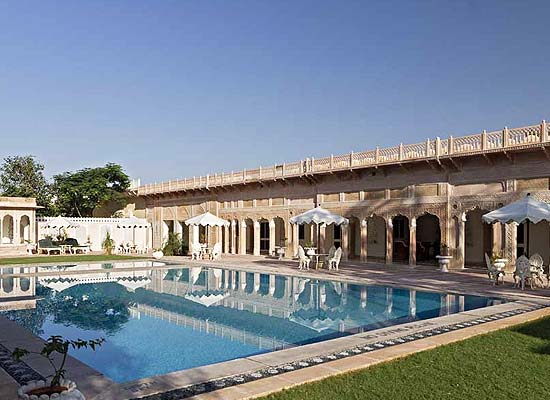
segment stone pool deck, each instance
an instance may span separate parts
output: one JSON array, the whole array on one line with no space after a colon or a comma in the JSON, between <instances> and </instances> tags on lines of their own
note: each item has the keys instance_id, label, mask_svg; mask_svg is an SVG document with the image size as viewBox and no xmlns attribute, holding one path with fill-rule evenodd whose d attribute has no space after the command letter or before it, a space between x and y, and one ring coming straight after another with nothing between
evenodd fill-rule
<instances>
[{"instance_id":1,"label":"stone pool deck","mask_svg":"<svg viewBox=\"0 0 550 400\"><path fill-rule=\"evenodd\" d=\"M257 397L292 386L365 367L520 323L550 315L550 289L522 290L513 287L510 273L504 286L492 286L483 271L470 269L443 274L431 266L414 266L376 264L343 263L338 271L317 270L297 271L297 262L249 256L225 256L221 261L193 261L183 257L168 257L162 260L169 264L162 268L172 268L176 265L191 266L215 266L238 270L343 280L365 284L400 286L422 290L493 296L517 301L476 310L384 328L305 346L255 356L121 384L117 384L74 358L69 359L69 370L88 400L124 400L142 398L153 400L185 398L210 399L241 399ZM35 372L45 376L49 370L47 363L37 357L26 358L27 369L8 365L5 355L17 345L37 349L42 343L40 339L11 321L0 316L0 365L12 374L0 369L0 398L14 398L19 385L13 377L16 368L15 375Z\"/></svg>"}]
</instances>

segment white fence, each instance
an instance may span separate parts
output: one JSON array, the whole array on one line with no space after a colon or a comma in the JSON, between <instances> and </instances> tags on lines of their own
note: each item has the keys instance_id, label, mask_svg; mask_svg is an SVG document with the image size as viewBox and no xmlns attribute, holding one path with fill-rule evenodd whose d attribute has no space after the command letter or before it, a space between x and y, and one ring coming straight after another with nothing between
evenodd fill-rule
<instances>
[{"instance_id":1,"label":"white fence","mask_svg":"<svg viewBox=\"0 0 550 400\"><path fill-rule=\"evenodd\" d=\"M47 236L51 236L55 239L58 235L66 233L68 237L74 238L78 240L79 244L83 244L87 243L91 244L92 251L102 251L102 244L108 232L115 243L117 247L122 244L133 244L139 249L151 249L151 245L152 235L151 226L145 219L129 218L76 218L67 217L66 219L75 225L74 226L65 228L52 228L48 227L48 223L54 217L42 217L37 219L37 231L38 239L42 239Z\"/></svg>"}]
</instances>

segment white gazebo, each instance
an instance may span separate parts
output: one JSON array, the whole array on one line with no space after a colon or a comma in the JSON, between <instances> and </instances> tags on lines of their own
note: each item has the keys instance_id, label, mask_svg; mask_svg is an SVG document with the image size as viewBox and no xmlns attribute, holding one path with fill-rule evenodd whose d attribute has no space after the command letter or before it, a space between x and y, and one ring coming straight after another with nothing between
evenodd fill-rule
<instances>
[{"instance_id":1,"label":"white gazebo","mask_svg":"<svg viewBox=\"0 0 550 400\"><path fill-rule=\"evenodd\" d=\"M529 255L529 231L530 223L536 224L542 221L550 221L550 205L544 202L537 200L528 194L525 197L515 202L509 204L482 216L483 222L490 224L499 222L504 224L513 223L521 224L526 222L526 255Z\"/></svg>"},{"instance_id":2,"label":"white gazebo","mask_svg":"<svg viewBox=\"0 0 550 400\"><path fill-rule=\"evenodd\" d=\"M229 226L229 221L225 220L214 215L209 212L204 213L199 215L191 218L185 221L185 224L189 226L196 226L194 227L202 226L207 229L207 242L209 235L209 227L220 227ZM198 229L193 229L193 243L199 242L199 233Z\"/></svg>"},{"instance_id":3,"label":"white gazebo","mask_svg":"<svg viewBox=\"0 0 550 400\"><path fill-rule=\"evenodd\" d=\"M322 249L319 249L320 239L320 227L330 225L332 224L337 225L345 225L349 224L349 220L346 218L339 215L333 213L319 206L316 207L296 216L290 218L290 223L298 225L304 225L312 223L317 226L317 251L321 252Z\"/></svg>"}]
</instances>

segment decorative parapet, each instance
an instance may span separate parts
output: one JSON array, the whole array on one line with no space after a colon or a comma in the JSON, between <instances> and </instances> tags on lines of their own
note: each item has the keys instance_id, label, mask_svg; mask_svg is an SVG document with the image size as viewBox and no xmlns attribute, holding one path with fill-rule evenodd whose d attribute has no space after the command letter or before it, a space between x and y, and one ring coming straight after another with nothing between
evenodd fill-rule
<instances>
[{"instance_id":1,"label":"decorative parapet","mask_svg":"<svg viewBox=\"0 0 550 400\"><path fill-rule=\"evenodd\" d=\"M546 144L550 143L550 125L543 120L541 124L511 129L505 128L501 131L488 132L484 131L479 134L443 139L427 140L421 143L403 145L387 148L371 150L321 158L307 158L300 161L236 172L216 174L144 185L134 188L133 192L139 196L144 195L183 191L271 180L291 178L308 175L395 164L425 160L435 160L460 156L467 156L507 150L514 150L538 146L542 143Z\"/></svg>"}]
</instances>

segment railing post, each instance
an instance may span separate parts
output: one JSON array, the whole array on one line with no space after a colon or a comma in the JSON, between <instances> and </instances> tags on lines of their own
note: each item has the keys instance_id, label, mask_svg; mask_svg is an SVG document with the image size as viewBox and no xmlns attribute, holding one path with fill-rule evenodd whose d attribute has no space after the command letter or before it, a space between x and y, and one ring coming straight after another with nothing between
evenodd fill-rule
<instances>
[{"instance_id":1,"label":"railing post","mask_svg":"<svg viewBox=\"0 0 550 400\"><path fill-rule=\"evenodd\" d=\"M484 129L481 135L481 149L483 150L487 149L487 133Z\"/></svg>"},{"instance_id":2,"label":"railing post","mask_svg":"<svg viewBox=\"0 0 550 400\"><path fill-rule=\"evenodd\" d=\"M242 178L243 182L246 182L246 169L243 169Z\"/></svg>"},{"instance_id":3,"label":"railing post","mask_svg":"<svg viewBox=\"0 0 550 400\"><path fill-rule=\"evenodd\" d=\"M400 143L399 148L399 156L398 154L399 160L403 160L403 143Z\"/></svg>"},{"instance_id":4,"label":"railing post","mask_svg":"<svg viewBox=\"0 0 550 400\"><path fill-rule=\"evenodd\" d=\"M436 137L435 154L436 158L439 158L440 154L441 140L439 137Z\"/></svg>"},{"instance_id":5,"label":"railing post","mask_svg":"<svg viewBox=\"0 0 550 400\"><path fill-rule=\"evenodd\" d=\"M262 168L260 165L259 170L259 180L261 180L262 176Z\"/></svg>"},{"instance_id":6,"label":"railing post","mask_svg":"<svg viewBox=\"0 0 550 400\"><path fill-rule=\"evenodd\" d=\"M429 137L426 141L426 149L425 153L426 157L430 157L431 156L430 151L430 140Z\"/></svg>"},{"instance_id":7,"label":"railing post","mask_svg":"<svg viewBox=\"0 0 550 400\"><path fill-rule=\"evenodd\" d=\"M286 171L286 163L283 163L282 168L282 177L284 177L286 172L285 169Z\"/></svg>"},{"instance_id":8,"label":"railing post","mask_svg":"<svg viewBox=\"0 0 550 400\"><path fill-rule=\"evenodd\" d=\"M330 160L330 169L332 172L333 168L333 156L331 153Z\"/></svg>"},{"instance_id":9,"label":"railing post","mask_svg":"<svg viewBox=\"0 0 550 400\"><path fill-rule=\"evenodd\" d=\"M504 148L508 147L509 143L509 131L507 127L504 127L502 134L503 134L503 141L502 139L503 146Z\"/></svg>"},{"instance_id":10,"label":"railing post","mask_svg":"<svg viewBox=\"0 0 550 400\"><path fill-rule=\"evenodd\" d=\"M315 160L313 156L311 159L311 167L310 165L311 171L309 172L313 173L315 170Z\"/></svg>"},{"instance_id":11,"label":"railing post","mask_svg":"<svg viewBox=\"0 0 550 400\"><path fill-rule=\"evenodd\" d=\"M454 139L452 135L448 137L448 154L451 155L453 154L454 150Z\"/></svg>"},{"instance_id":12,"label":"railing post","mask_svg":"<svg viewBox=\"0 0 550 400\"><path fill-rule=\"evenodd\" d=\"M379 148L377 145L375 153L375 164L379 164Z\"/></svg>"},{"instance_id":13,"label":"railing post","mask_svg":"<svg viewBox=\"0 0 550 400\"><path fill-rule=\"evenodd\" d=\"M354 155L353 151L352 151L349 156L349 163L351 169L353 166L353 153Z\"/></svg>"},{"instance_id":14,"label":"railing post","mask_svg":"<svg viewBox=\"0 0 550 400\"><path fill-rule=\"evenodd\" d=\"M210 187L209 186L209 174L207 174L206 177L206 188Z\"/></svg>"},{"instance_id":15,"label":"railing post","mask_svg":"<svg viewBox=\"0 0 550 400\"><path fill-rule=\"evenodd\" d=\"M542 120L541 125L541 132L540 136L541 138L541 142L545 142L548 141L547 132L547 125L545 120Z\"/></svg>"}]
</instances>

